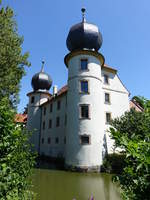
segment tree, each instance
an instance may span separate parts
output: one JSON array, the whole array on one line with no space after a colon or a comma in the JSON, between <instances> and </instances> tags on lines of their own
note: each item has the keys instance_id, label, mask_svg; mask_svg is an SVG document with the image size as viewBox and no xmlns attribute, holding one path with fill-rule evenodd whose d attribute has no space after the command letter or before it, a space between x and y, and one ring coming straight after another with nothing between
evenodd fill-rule
<instances>
[{"instance_id":1,"label":"tree","mask_svg":"<svg viewBox=\"0 0 150 200\"><path fill-rule=\"evenodd\" d=\"M138 112L133 109L129 112L126 112L123 116L112 121L112 126L110 130L112 137L115 141L115 146L122 149L126 156L125 162L125 166L122 174L114 177L114 181L119 181L122 192L123 199L139 200L143 199L148 200L150 199L149 195L150 187L150 108L150 100L143 100L142 104L143 104L144 112Z\"/></svg>"},{"instance_id":2,"label":"tree","mask_svg":"<svg viewBox=\"0 0 150 200\"><path fill-rule=\"evenodd\" d=\"M33 155L30 149L31 149L28 141L29 135L27 131L21 126L16 126L15 122L14 121L15 112L14 111L9 104L8 98L4 98L4 99L0 101L0 155L0 199L3 200L17 200L28 199L26 200L32 199L33 195L31 191L30 190L31 184L30 186L29 175L30 177L32 171L31 170L34 164Z\"/></svg>"},{"instance_id":3,"label":"tree","mask_svg":"<svg viewBox=\"0 0 150 200\"><path fill-rule=\"evenodd\" d=\"M25 65L29 66L31 64L27 61L28 53L22 54L22 50L21 46L24 38L18 36L17 30L17 26L14 17L13 10L9 8L3 8L1 3L0 5L0 68L0 200L20 200L25 199L29 200L33 197L30 191L29 177L31 173L31 168L33 167L34 163L33 155L30 150L30 146L28 142L29 135L22 126L17 126L14 121L15 115L15 110L17 103L19 88L20 81L22 77L25 73L24 67Z\"/></svg>"},{"instance_id":4,"label":"tree","mask_svg":"<svg viewBox=\"0 0 150 200\"><path fill-rule=\"evenodd\" d=\"M17 103L19 88L20 81L22 77L25 73L24 67L25 65L29 66L30 64L27 60L29 54L27 53L26 53L22 55L22 50L21 46L23 42L23 37L19 37L17 31L17 26L13 16L14 16L13 10L8 7L6 9L2 7L1 9L0 7L0 99L7 96L9 98L10 102L15 107Z\"/></svg>"}]
</instances>

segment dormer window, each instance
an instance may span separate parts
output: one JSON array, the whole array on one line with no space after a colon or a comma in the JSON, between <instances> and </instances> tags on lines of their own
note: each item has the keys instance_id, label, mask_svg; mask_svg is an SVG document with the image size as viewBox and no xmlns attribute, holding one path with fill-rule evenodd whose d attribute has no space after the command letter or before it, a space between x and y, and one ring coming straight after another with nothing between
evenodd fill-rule
<instances>
[{"instance_id":1,"label":"dormer window","mask_svg":"<svg viewBox=\"0 0 150 200\"><path fill-rule=\"evenodd\" d=\"M105 74L104 75L104 84L109 84L109 76Z\"/></svg>"},{"instance_id":2,"label":"dormer window","mask_svg":"<svg viewBox=\"0 0 150 200\"><path fill-rule=\"evenodd\" d=\"M88 68L88 59L81 59L81 67L80 65L81 69L82 70L87 70Z\"/></svg>"}]
</instances>

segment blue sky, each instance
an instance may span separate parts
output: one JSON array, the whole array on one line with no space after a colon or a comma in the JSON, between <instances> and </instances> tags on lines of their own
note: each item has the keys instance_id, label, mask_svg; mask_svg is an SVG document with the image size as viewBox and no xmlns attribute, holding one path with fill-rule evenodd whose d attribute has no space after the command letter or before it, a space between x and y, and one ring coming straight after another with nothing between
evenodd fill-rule
<instances>
[{"instance_id":1,"label":"blue sky","mask_svg":"<svg viewBox=\"0 0 150 200\"><path fill-rule=\"evenodd\" d=\"M50 74L53 80L53 85L56 84L60 88L67 83L67 69L64 64L64 57L68 52L66 45L66 38L69 30L72 25L81 21L81 8L86 6L86 20L95 24L98 26L103 36L103 44L100 51L104 56L107 64L117 69L120 77L124 84L131 93L131 97L135 95L140 95L150 99L150 94L149 90L150 84L150 1L148 0L74 0L45 0L41 1L33 0L28 1L24 0L3 0L3 6L8 5L14 9L16 21L17 21L19 34L24 36L23 52L29 51L30 55L29 60L32 64L30 68L26 68L26 76L21 80L20 103L17 111L22 112L28 101L26 93L32 91L31 82L32 76L41 69L41 60L44 59L46 63L45 66L45 71Z\"/></svg>"}]
</instances>

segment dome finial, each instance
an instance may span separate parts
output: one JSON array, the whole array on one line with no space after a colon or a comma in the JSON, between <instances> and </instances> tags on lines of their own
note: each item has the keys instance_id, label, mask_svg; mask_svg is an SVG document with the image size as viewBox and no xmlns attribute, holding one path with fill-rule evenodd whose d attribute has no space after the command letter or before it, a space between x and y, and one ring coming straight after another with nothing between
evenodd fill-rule
<instances>
[{"instance_id":1,"label":"dome finial","mask_svg":"<svg viewBox=\"0 0 150 200\"><path fill-rule=\"evenodd\" d=\"M42 62L41 72L44 72L44 67L45 61L43 59Z\"/></svg>"},{"instance_id":2,"label":"dome finial","mask_svg":"<svg viewBox=\"0 0 150 200\"><path fill-rule=\"evenodd\" d=\"M86 9L84 7L81 9L82 15L82 22L86 22L85 15Z\"/></svg>"}]
</instances>

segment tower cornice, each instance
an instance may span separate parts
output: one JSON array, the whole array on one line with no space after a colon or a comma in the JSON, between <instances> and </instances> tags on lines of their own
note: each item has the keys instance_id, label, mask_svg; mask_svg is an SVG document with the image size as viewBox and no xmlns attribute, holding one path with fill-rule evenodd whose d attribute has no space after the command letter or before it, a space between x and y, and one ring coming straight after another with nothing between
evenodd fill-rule
<instances>
[{"instance_id":1,"label":"tower cornice","mask_svg":"<svg viewBox=\"0 0 150 200\"><path fill-rule=\"evenodd\" d=\"M102 54L95 51L89 50L77 50L73 51L66 55L64 59L65 64L68 69L68 63L71 58L75 56L82 55L90 55L94 56L99 59L100 62L102 67L104 66L105 60L104 56Z\"/></svg>"}]
</instances>

